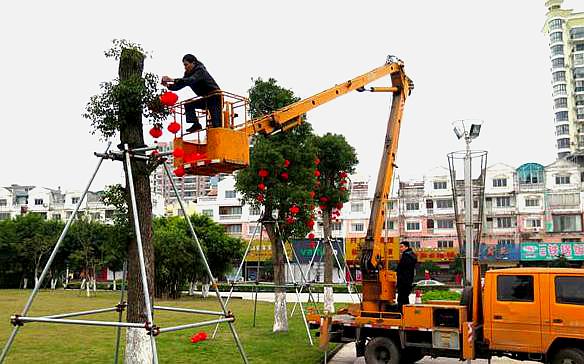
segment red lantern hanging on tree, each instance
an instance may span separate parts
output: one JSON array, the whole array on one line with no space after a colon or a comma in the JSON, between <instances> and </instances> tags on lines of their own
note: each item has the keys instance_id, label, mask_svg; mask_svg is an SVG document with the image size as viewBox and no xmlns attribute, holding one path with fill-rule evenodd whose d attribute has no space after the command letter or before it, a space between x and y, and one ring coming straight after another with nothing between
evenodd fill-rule
<instances>
[{"instance_id":1,"label":"red lantern hanging on tree","mask_svg":"<svg viewBox=\"0 0 584 364\"><path fill-rule=\"evenodd\" d=\"M183 166L182 166L178 167L178 168L174 170L174 174L178 177L180 177L184 176L185 172L185 170Z\"/></svg>"},{"instance_id":2,"label":"red lantern hanging on tree","mask_svg":"<svg viewBox=\"0 0 584 364\"><path fill-rule=\"evenodd\" d=\"M258 184L258 188L260 191L264 191L266 187L264 183L260 183Z\"/></svg>"},{"instance_id":3,"label":"red lantern hanging on tree","mask_svg":"<svg viewBox=\"0 0 584 364\"><path fill-rule=\"evenodd\" d=\"M286 159L284 162L284 166L285 168L289 167L290 163L290 161Z\"/></svg>"},{"instance_id":4,"label":"red lantern hanging on tree","mask_svg":"<svg viewBox=\"0 0 584 364\"><path fill-rule=\"evenodd\" d=\"M308 235L308 239L313 240L315 237L314 233L309 233Z\"/></svg>"},{"instance_id":5,"label":"red lantern hanging on tree","mask_svg":"<svg viewBox=\"0 0 584 364\"><path fill-rule=\"evenodd\" d=\"M312 230L314 226L315 223L314 220L308 220L306 224L308 228L310 228Z\"/></svg>"},{"instance_id":6,"label":"red lantern hanging on tree","mask_svg":"<svg viewBox=\"0 0 584 364\"><path fill-rule=\"evenodd\" d=\"M256 198L257 201L261 203L265 202L264 201L264 196L261 194L259 194Z\"/></svg>"},{"instance_id":7,"label":"red lantern hanging on tree","mask_svg":"<svg viewBox=\"0 0 584 364\"><path fill-rule=\"evenodd\" d=\"M280 176L283 181L287 181L289 177L288 173L286 172L282 172Z\"/></svg>"},{"instance_id":8,"label":"red lantern hanging on tree","mask_svg":"<svg viewBox=\"0 0 584 364\"><path fill-rule=\"evenodd\" d=\"M163 132L159 124L156 124L150 129L149 134L154 138L159 138L163 133Z\"/></svg>"},{"instance_id":9,"label":"red lantern hanging on tree","mask_svg":"<svg viewBox=\"0 0 584 364\"><path fill-rule=\"evenodd\" d=\"M173 156L176 158L182 158L184 155L184 150L182 148L176 147L173 151Z\"/></svg>"},{"instance_id":10,"label":"red lantern hanging on tree","mask_svg":"<svg viewBox=\"0 0 584 364\"><path fill-rule=\"evenodd\" d=\"M314 162L316 164L314 165L319 165L320 161L319 157L318 159L317 157Z\"/></svg>"},{"instance_id":11,"label":"red lantern hanging on tree","mask_svg":"<svg viewBox=\"0 0 584 364\"><path fill-rule=\"evenodd\" d=\"M311 191L310 190L309 195L311 199L314 199L315 196L315 192L313 191Z\"/></svg>"},{"instance_id":12,"label":"red lantern hanging on tree","mask_svg":"<svg viewBox=\"0 0 584 364\"><path fill-rule=\"evenodd\" d=\"M168 106L173 106L178 100L178 95L175 94L175 93L168 91L166 92L165 92L160 96L160 100L163 105Z\"/></svg>"},{"instance_id":13,"label":"red lantern hanging on tree","mask_svg":"<svg viewBox=\"0 0 584 364\"><path fill-rule=\"evenodd\" d=\"M315 170L314 175L316 177L320 177L321 174L319 170Z\"/></svg>"},{"instance_id":14,"label":"red lantern hanging on tree","mask_svg":"<svg viewBox=\"0 0 584 364\"><path fill-rule=\"evenodd\" d=\"M180 124L175 121L173 121L168 125L168 129L171 133L175 134L181 129Z\"/></svg>"},{"instance_id":15,"label":"red lantern hanging on tree","mask_svg":"<svg viewBox=\"0 0 584 364\"><path fill-rule=\"evenodd\" d=\"M258 172L259 177L264 178L268 176L269 175L269 171L265 169L260 169Z\"/></svg>"}]
</instances>

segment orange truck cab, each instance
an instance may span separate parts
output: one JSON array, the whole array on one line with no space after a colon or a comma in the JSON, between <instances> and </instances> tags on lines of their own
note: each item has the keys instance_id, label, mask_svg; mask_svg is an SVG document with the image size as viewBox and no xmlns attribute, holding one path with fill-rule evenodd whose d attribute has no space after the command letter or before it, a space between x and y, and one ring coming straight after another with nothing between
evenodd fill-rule
<instances>
[{"instance_id":1,"label":"orange truck cab","mask_svg":"<svg viewBox=\"0 0 584 364\"><path fill-rule=\"evenodd\" d=\"M484 290L476 283L474 290L466 289L461 302L437 301L404 306L403 313L362 311L359 304L353 305L322 322L319 314L308 314L308 320L313 328L320 328L320 333L332 342L356 342L357 356L365 356L367 364L388 363L412 363L426 356L456 358L461 360L481 358L488 359L494 356L505 356L520 360L530 360L551 363L563 363L584 364L584 269L552 268L510 268L486 272Z\"/></svg>"}]
</instances>

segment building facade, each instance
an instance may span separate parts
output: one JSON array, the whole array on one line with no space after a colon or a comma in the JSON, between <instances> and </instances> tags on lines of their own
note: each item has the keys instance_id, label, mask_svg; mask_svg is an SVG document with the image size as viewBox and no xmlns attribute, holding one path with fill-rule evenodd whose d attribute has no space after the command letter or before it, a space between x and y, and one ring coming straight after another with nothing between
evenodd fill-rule
<instances>
[{"instance_id":1,"label":"building facade","mask_svg":"<svg viewBox=\"0 0 584 364\"><path fill-rule=\"evenodd\" d=\"M544 31L549 37L553 98L553 105L555 116L555 126L557 154L560 159L568 157L579 162L584 162L584 12L575 12L571 9L565 9L561 7L563 0L547 0L545 4L548 10L544 27Z\"/></svg>"}]
</instances>

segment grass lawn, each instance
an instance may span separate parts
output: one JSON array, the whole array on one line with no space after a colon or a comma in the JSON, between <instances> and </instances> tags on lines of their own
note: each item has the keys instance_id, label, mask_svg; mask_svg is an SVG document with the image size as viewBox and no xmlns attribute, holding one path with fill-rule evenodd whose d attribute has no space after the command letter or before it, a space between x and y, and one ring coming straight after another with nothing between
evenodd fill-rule
<instances>
[{"instance_id":1,"label":"grass lawn","mask_svg":"<svg viewBox=\"0 0 584 364\"><path fill-rule=\"evenodd\" d=\"M115 328L73 325L33 323L27 323L18 333L5 363L28 363L42 361L48 363L113 363L115 348ZM253 319L253 301L233 299L228 306L236 316L235 326L250 363L321 363L325 354L317 349L318 341L312 333L315 346L310 346L301 316L297 312L289 320L289 333L272 334L273 304L258 301L256 327L252 327ZM160 334L156 339L160 363L238 363L242 361L227 324L222 324L214 341L210 339L215 325ZM38 294L28 315L37 316L112 307L119 301L119 293L105 291L97 292L97 296L88 298L77 291L45 290ZM0 351L13 329L9 321L11 315L22 310L32 290L0 290ZM156 311L155 322L161 328L217 318L216 316L190 314L165 311ZM213 294L213 298L186 297L176 301L156 301L155 305L193 308L220 311L220 306ZM117 312L77 317L88 320L117 321ZM190 343L190 336L204 330L209 336L208 340L194 344ZM123 351L124 328L122 329L121 353Z\"/></svg>"}]
</instances>

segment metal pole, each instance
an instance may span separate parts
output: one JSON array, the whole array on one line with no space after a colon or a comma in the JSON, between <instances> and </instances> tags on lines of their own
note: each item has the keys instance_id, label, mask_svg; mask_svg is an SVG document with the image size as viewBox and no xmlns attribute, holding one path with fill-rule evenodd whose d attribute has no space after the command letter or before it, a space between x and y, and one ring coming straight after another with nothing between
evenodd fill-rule
<instances>
[{"instance_id":1,"label":"metal pole","mask_svg":"<svg viewBox=\"0 0 584 364\"><path fill-rule=\"evenodd\" d=\"M307 269L306 276L309 277L305 279L307 280L309 279L310 271L312 267L316 254L317 251L320 244L320 240L319 239L315 248L309 264ZM291 317L293 316L298 303L296 301L291 312ZM302 293L303 287L301 287L300 292L301 293ZM316 305L317 309L317 313L318 311L318 305ZM301 271L303 270L300 267Z\"/></svg>"},{"instance_id":2,"label":"metal pole","mask_svg":"<svg viewBox=\"0 0 584 364\"><path fill-rule=\"evenodd\" d=\"M473 206L472 189L472 172L470 144L471 140L467 133L465 133L466 148L466 152L464 160L465 193L465 237L466 241L465 245L466 249L466 273L465 280L466 278L465 286L472 287L473 277L473 271L472 267L474 254L473 239L472 204Z\"/></svg>"},{"instance_id":3,"label":"metal pole","mask_svg":"<svg viewBox=\"0 0 584 364\"><path fill-rule=\"evenodd\" d=\"M194 238L199 254L204 264L204 266L213 286L215 289L216 295L219 301L225 316L228 316L228 312L225 304L222 299L217 285L213 276L202 248L191 221L187 213L181 198L171 174L167 163L163 163L165 171L170 181L184 216L186 220L192 235ZM247 364L248 362L247 358L232 321L229 321L228 324L233 336L243 361Z\"/></svg>"},{"instance_id":4,"label":"metal pole","mask_svg":"<svg viewBox=\"0 0 584 364\"><path fill-rule=\"evenodd\" d=\"M120 301L119 303L120 305L124 304L125 281L127 269L127 261L124 261L123 266L122 278L121 291ZM116 328L116 343L114 360L114 364L118 364L119 350L121 334L121 327ZM122 316L123 312L120 308L118 318L118 322L122 322Z\"/></svg>"},{"instance_id":5,"label":"metal pole","mask_svg":"<svg viewBox=\"0 0 584 364\"><path fill-rule=\"evenodd\" d=\"M109 307L111 308L98 309L86 311L77 312L61 314L46 316L42 316L45 318L55 319L71 317L87 315L114 311L118 308L115 307Z\"/></svg>"},{"instance_id":6,"label":"metal pole","mask_svg":"<svg viewBox=\"0 0 584 364\"><path fill-rule=\"evenodd\" d=\"M212 320L209 321L190 324L187 324L178 326L165 328L160 329L160 333L176 331L184 329L199 327L226 322L231 323L236 319L233 317L226 317L228 318L224 318Z\"/></svg>"},{"instance_id":7,"label":"metal pole","mask_svg":"<svg viewBox=\"0 0 584 364\"><path fill-rule=\"evenodd\" d=\"M154 326L150 297L147 278L143 248L140 229L140 225L138 217L136 198L134 189L132 169L131 166L130 153L128 147L128 143L124 145L126 163L128 176L128 183L130 192L134 225L138 250L140 269L147 317L149 325ZM158 362L155 338L155 335L150 334L153 358L153 363L157 364Z\"/></svg>"},{"instance_id":8,"label":"metal pole","mask_svg":"<svg viewBox=\"0 0 584 364\"><path fill-rule=\"evenodd\" d=\"M256 326L256 320L257 302L258 290L258 286L257 281L254 287L254 307L253 324L254 329Z\"/></svg>"},{"instance_id":9,"label":"metal pole","mask_svg":"<svg viewBox=\"0 0 584 364\"><path fill-rule=\"evenodd\" d=\"M37 294L48 271L69 228L85 197L105 157L100 157L97 165L88 183L73 212L69 218L42 272L40 277L37 281L34 288L25 305L21 314L21 316L26 316L31 306L34 299ZM11 334L8 339L0 356L0 364L3 363L18 332L20 327L17 324L13 329ZM104 153L107 153L111 145L109 141Z\"/></svg>"},{"instance_id":10,"label":"metal pole","mask_svg":"<svg viewBox=\"0 0 584 364\"><path fill-rule=\"evenodd\" d=\"M54 319L42 317L18 317L18 320L22 322L41 322L45 323L68 324L84 325L93 326L116 327L140 328L144 328L146 326L144 324L140 323L114 322L103 321L87 320L81 320L59 319ZM15 319L17 317L12 317Z\"/></svg>"},{"instance_id":11,"label":"metal pole","mask_svg":"<svg viewBox=\"0 0 584 364\"><path fill-rule=\"evenodd\" d=\"M222 316L226 315L222 312L214 311L203 310L191 309L177 307L155 306L154 305L154 309L157 310L171 311L178 312L191 313L200 314L213 315Z\"/></svg>"},{"instance_id":12,"label":"metal pole","mask_svg":"<svg viewBox=\"0 0 584 364\"><path fill-rule=\"evenodd\" d=\"M303 284L301 285L299 293L302 293L305 284L308 287L309 301L311 300L316 308L316 305L311 288L308 282L300 265L298 257L291 242L289 242L293 254L296 262L296 265L300 271L301 277ZM297 305L295 304L292 311L291 316L293 316L294 309ZM317 311L318 313L318 309L317 307Z\"/></svg>"},{"instance_id":13,"label":"metal pole","mask_svg":"<svg viewBox=\"0 0 584 364\"><path fill-rule=\"evenodd\" d=\"M334 248L330 239L328 239L329 244L330 244L333 255L334 256L339 268L339 270L341 269L341 265L337 255L338 253L338 249L337 252ZM349 292L350 297L353 304L355 302L353 296L351 292ZM345 284L347 284L346 275L346 271L344 275L343 274L343 279L345 282ZM334 252L336 251L337 253L335 254ZM346 263L346 260L345 261Z\"/></svg>"}]
</instances>

